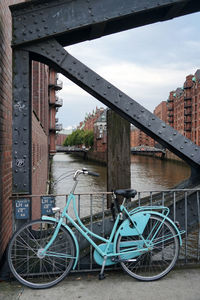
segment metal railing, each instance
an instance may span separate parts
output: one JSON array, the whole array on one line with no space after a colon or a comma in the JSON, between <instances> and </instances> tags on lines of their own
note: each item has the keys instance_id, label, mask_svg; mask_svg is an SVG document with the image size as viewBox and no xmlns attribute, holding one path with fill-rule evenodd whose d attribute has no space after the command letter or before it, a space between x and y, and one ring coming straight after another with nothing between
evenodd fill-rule
<instances>
[{"instance_id":1,"label":"metal railing","mask_svg":"<svg viewBox=\"0 0 200 300\"><path fill-rule=\"evenodd\" d=\"M129 209L139 206L150 206L157 205L168 206L170 209L170 213L169 217L174 221L178 221L180 223L181 229L185 229L185 234L183 237L183 245L180 250L179 259L177 263L180 266L196 264L194 265L200 264L200 189L175 189L177 190L147 191L138 192L136 198L129 202L127 205ZM82 194L76 194L76 199L78 214L84 224L89 227L89 229L104 237L109 236L114 221L110 209L107 209L111 193L106 193ZM15 197L13 201L13 206L14 230L26 221L40 216L35 213L37 210L40 214L51 215L52 213L52 207L55 205L63 208L65 205L67 195L30 195L32 196ZM93 248L76 232L77 237L80 244L81 255L79 263L76 271L83 270L99 270L100 267L95 264L93 258ZM71 208L69 208L68 213L74 218L73 212Z\"/></svg>"}]
</instances>

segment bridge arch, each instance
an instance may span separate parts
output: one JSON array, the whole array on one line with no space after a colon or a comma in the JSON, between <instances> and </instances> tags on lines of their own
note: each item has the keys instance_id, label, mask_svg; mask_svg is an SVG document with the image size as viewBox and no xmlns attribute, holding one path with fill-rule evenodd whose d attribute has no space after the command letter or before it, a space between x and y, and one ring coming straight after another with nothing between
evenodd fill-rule
<instances>
[{"instance_id":1,"label":"bridge arch","mask_svg":"<svg viewBox=\"0 0 200 300\"><path fill-rule=\"evenodd\" d=\"M31 103L30 82L31 66L30 61L33 59L47 64L62 74L140 129L188 163L192 169L192 180L196 179L196 175L200 167L200 148L150 112L117 88L89 68L67 52L63 46L94 38L151 23L165 20L200 10L200 4L193 0L188 1L182 0L171 0L149 1L129 0L122 4L120 0L104 0L100 2L96 0L78 0L74 1L62 0L45 0L42 4L37 0L11 7L13 19L13 49L14 57L13 102L13 193L31 193L31 160L30 156L31 150L30 126L31 114Z\"/></svg>"}]
</instances>

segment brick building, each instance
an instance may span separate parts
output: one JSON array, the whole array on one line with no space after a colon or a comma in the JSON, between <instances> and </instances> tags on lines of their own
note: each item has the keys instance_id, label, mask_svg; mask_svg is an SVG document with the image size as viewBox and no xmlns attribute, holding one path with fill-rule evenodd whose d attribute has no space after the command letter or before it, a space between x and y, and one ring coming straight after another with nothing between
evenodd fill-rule
<instances>
[{"instance_id":1,"label":"brick building","mask_svg":"<svg viewBox=\"0 0 200 300\"><path fill-rule=\"evenodd\" d=\"M104 108L97 108L96 106L96 111L95 111L92 113L87 114L84 121L79 124L79 128L86 130L93 130L94 126L94 124L99 117L102 113L104 110Z\"/></svg>"},{"instance_id":2,"label":"brick building","mask_svg":"<svg viewBox=\"0 0 200 300\"><path fill-rule=\"evenodd\" d=\"M178 88L174 91L170 92L168 100L168 118L167 122L178 131L198 145L200 145L200 70L197 70L194 75L188 75L184 83L183 88Z\"/></svg>"},{"instance_id":3,"label":"brick building","mask_svg":"<svg viewBox=\"0 0 200 300\"><path fill-rule=\"evenodd\" d=\"M0 173L0 259L5 250L10 237L12 233L12 202L8 199L11 195L12 189L12 51L10 46L11 42L12 27L11 22L11 15L8 6L16 3L23 2L25 1L1 0L0 3L0 166L1 164Z\"/></svg>"},{"instance_id":4,"label":"brick building","mask_svg":"<svg viewBox=\"0 0 200 300\"><path fill-rule=\"evenodd\" d=\"M104 110L98 118L94 123L94 147L93 145L94 152L101 152L105 153L107 150L107 110Z\"/></svg>"},{"instance_id":5,"label":"brick building","mask_svg":"<svg viewBox=\"0 0 200 300\"><path fill-rule=\"evenodd\" d=\"M12 194L12 56L11 41L12 35L11 14L9 9L9 5L17 4L26 1L14 0L1 0L0 3L0 161L1 165L0 172L0 260L5 250L12 233L13 228L12 219L12 201L9 199ZM32 118L31 122L32 132L32 193L37 194L46 193L47 187L49 160L49 150L54 154L55 136L56 129L55 116L56 110L59 105L56 104L56 86L49 85L51 78L57 76L54 71L49 71L49 68L43 64L36 62L32 62ZM32 217L38 216L40 206L36 198L32 203L33 209ZM51 104L55 100L55 104Z\"/></svg>"}]
</instances>

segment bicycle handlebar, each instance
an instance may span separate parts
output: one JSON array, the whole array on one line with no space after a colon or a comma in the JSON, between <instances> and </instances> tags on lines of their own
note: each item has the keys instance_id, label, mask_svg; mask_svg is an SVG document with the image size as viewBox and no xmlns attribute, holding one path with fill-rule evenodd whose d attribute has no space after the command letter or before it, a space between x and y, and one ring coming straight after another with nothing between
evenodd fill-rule
<instances>
[{"instance_id":1,"label":"bicycle handlebar","mask_svg":"<svg viewBox=\"0 0 200 300\"><path fill-rule=\"evenodd\" d=\"M99 177L99 174L95 172L88 171L88 175Z\"/></svg>"},{"instance_id":2,"label":"bicycle handlebar","mask_svg":"<svg viewBox=\"0 0 200 300\"><path fill-rule=\"evenodd\" d=\"M77 170L74 175L74 177L73 177L76 182L78 176L81 174L93 176L99 177L99 174L95 172L89 171L85 168L81 169L83 170Z\"/></svg>"}]
</instances>

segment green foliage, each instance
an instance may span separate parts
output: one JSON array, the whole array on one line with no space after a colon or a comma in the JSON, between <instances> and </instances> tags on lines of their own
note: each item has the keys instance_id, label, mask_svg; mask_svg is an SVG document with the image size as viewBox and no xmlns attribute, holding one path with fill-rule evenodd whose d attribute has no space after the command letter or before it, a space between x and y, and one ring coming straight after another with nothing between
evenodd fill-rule
<instances>
[{"instance_id":1,"label":"green foliage","mask_svg":"<svg viewBox=\"0 0 200 300\"><path fill-rule=\"evenodd\" d=\"M85 130L84 139L84 143L86 147L92 147L94 142L94 135L93 131L88 131L90 130L86 131Z\"/></svg>"},{"instance_id":2,"label":"green foliage","mask_svg":"<svg viewBox=\"0 0 200 300\"><path fill-rule=\"evenodd\" d=\"M73 131L73 133L68 136L65 141L63 145L66 146L76 146L85 145L87 147L92 147L93 145L94 140L94 136L93 131L85 131L80 129L76 129L78 130Z\"/></svg>"}]
</instances>

